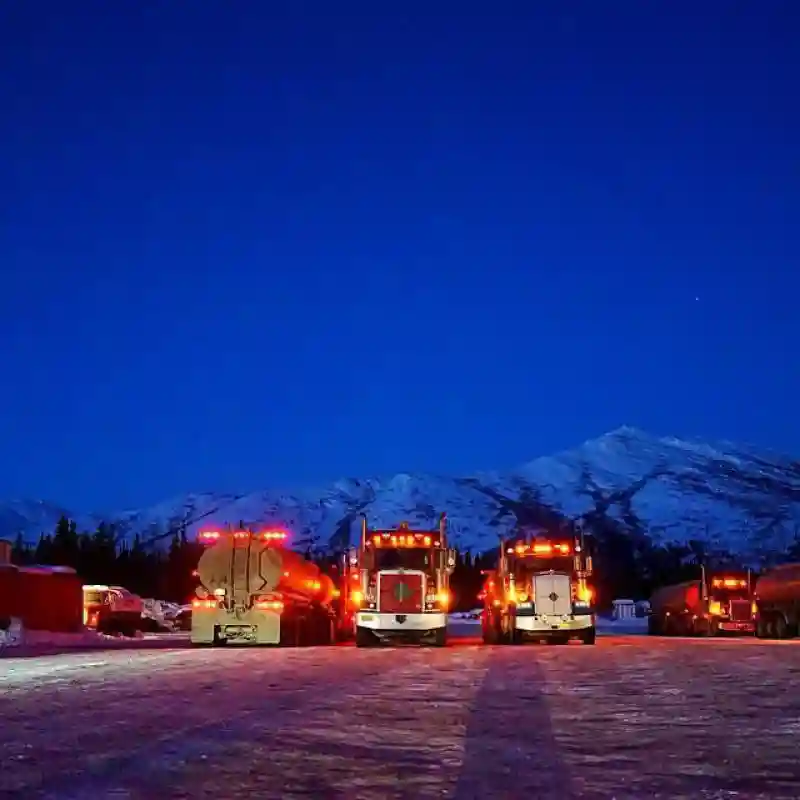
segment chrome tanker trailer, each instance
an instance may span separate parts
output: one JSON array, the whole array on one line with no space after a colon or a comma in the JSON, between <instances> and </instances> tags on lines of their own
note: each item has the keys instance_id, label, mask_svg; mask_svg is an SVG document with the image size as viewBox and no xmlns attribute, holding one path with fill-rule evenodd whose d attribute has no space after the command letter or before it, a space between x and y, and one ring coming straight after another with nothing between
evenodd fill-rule
<instances>
[{"instance_id":1,"label":"chrome tanker trailer","mask_svg":"<svg viewBox=\"0 0 800 800\"><path fill-rule=\"evenodd\" d=\"M321 572L317 566L285 547L286 532L272 530L255 533L246 529L231 532L207 531L200 534L199 540L207 546L199 561L197 573L200 583L192 609L191 641L195 644L286 644L290 645L331 644L336 638L338 621L335 601L339 593L331 578Z\"/></svg>"},{"instance_id":2,"label":"chrome tanker trailer","mask_svg":"<svg viewBox=\"0 0 800 800\"><path fill-rule=\"evenodd\" d=\"M755 594L756 616L756 635L760 638L774 638L779 639L792 638L800 634L800 563L780 565L768 571L757 579Z\"/></svg>"}]
</instances>

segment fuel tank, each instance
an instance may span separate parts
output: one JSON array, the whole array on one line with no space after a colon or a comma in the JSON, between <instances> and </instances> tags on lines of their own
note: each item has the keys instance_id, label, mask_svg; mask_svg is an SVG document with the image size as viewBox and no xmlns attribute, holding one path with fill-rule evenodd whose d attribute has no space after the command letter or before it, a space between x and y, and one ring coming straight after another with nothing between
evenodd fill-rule
<instances>
[{"instance_id":1,"label":"fuel tank","mask_svg":"<svg viewBox=\"0 0 800 800\"><path fill-rule=\"evenodd\" d=\"M650 600L651 609L655 613L667 611L674 613L681 613L687 609L694 610L702 604L702 584L699 579L678 584L664 587L655 591Z\"/></svg>"},{"instance_id":2,"label":"fuel tank","mask_svg":"<svg viewBox=\"0 0 800 800\"><path fill-rule=\"evenodd\" d=\"M800 601L800 563L782 565L769 570L758 578L755 590L757 600L769 603L782 603L796 601Z\"/></svg>"},{"instance_id":3,"label":"fuel tank","mask_svg":"<svg viewBox=\"0 0 800 800\"><path fill-rule=\"evenodd\" d=\"M310 601L330 604L335 594L335 586L329 577L321 573L318 567L295 552L273 544L255 539L247 541L225 538L205 550L199 561L197 573L203 588L210 594L225 592L225 596L239 603L247 603L252 595L279 593Z\"/></svg>"}]
</instances>

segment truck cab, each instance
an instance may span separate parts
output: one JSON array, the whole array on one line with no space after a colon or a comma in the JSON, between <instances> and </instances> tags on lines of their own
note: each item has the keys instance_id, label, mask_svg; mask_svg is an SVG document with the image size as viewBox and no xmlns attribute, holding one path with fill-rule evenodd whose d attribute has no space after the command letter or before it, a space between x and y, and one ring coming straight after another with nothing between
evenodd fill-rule
<instances>
[{"instance_id":1,"label":"truck cab","mask_svg":"<svg viewBox=\"0 0 800 800\"><path fill-rule=\"evenodd\" d=\"M345 563L347 574L345 584L348 588L348 606L352 609L356 643L360 647L391 641L408 641L442 646L446 644L447 617L450 604L449 578L455 566L455 552L447 547L446 516L442 513L438 530L412 530L406 522L393 529L368 529L366 518L362 518L361 542L358 548L348 554Z\"/></svg>"},{"instance_id":2,"label":"truck cab","mask_svg":"<svg viewBox=\"0 0 800 800\"><path fill-rule=\"evenodd\" d=\"M541 538L501 542L497 570L488 572L481 597L484 602L481 624L484 643L490 644L500 643L519 644L528 639L544 640L554 644L565 644L571 639L578 639L587 644L595 644L596 634L593 591L586 581L592 573L592 558L585 551L585 546L580 539L551 541Z\"/></svg>"},{"instance_id":3,"label":"truck cab","mask_svg":"<svg viewBox=\"0 0 800 800\"><path fill-rule=\"evenodd\" d=\"M83 613L84 625L91 630L107 634L120 634L132 637L142 629L144 604L141 598L121 586L95 585L83 585Z\"/></svg>"},{"instance_id":4,"label":"truck cab","mask_svg":"<svg viewBox=\"0 0 800 800\"><path fill-rule=\"evenodd\" d=\"M714 636L722 634L741 634L752 635L755 631L755 608L752 579L749 571L726 568L711 571L702 565L699 578L681 583L660 588L651 597L647 631L652 635L679 636Z\"/></svg>"}]
</instances>

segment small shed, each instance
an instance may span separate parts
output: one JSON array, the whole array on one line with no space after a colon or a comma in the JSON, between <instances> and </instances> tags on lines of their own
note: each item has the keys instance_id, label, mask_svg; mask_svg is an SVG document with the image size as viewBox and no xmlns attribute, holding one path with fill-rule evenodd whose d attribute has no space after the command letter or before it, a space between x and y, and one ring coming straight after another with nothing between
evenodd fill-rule
<instances>
[{"instance_id":1,"label":"small shed","mask_svg":"<svg viewBox=\"0 0 800 800\"><path fill-rule=\"evenodd\" d=\"M636 607L635 602L631 599L617 599L612 602L613 611L612 614L614 620L624 620L636 618Z\"/></svg>"}]
</instances>

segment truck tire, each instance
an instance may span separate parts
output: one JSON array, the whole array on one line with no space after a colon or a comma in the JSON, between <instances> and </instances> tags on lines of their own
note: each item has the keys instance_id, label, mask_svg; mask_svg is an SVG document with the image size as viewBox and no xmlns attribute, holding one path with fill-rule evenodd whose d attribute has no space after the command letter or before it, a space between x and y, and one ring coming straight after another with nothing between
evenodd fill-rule
<instances>
[{"instance_id":1,"label":"truck tire","mask_svg":"<svg viewBox=\"0 0 800 800\"><path fill-rule=\"evenodd\" d=\"M655 615L648 616L647 631L648 635L653 636L658 636L663 635L661 623L659 618Z\"/></svg>"},{"instance_id":2,"label":"truck tire","mask_svg":"<svg viewBox=\"0 0 800 800\"><path fill-rule=\"evenodd\" d=\"M774 635L777 640L791 638L790 635L789 628L782 613L778 613L775 617L773 624Z\"/></svg>"},{"instance_id":3,"label":"truck tire","mask_svg":"<svg viewBox=\"0 0 800 800\"><path fill-rule=\"evenodd\" d=\"M524 640L522 632L518 629L512 628L508 631L507 638L507 644L515 646L522 645Z\"/></svg>"},{"instance_id":4,"label":"truck tire","mask_svg":"<svg viewBox=\"0 0 800 800\"><path fill-rule=\"evenodd\" d=\"M482 640L485 645L494 645L498 644L500 639L499 634L499 626L496 618L493 614L485 620L482 626Z\"/></svg>"},{"instance_id":5,"label":"truck tire","mask_svg":"<svg viewBox=\"0 0 800 800\"><path fill-rule=\"evenodd\" d=\"M593 625L592 627L583 632L580 637L582 644L589 645L595 645L596 641L596 629Z\"/></svg>"},{"instance_id":6,"label":"truck tire","mask_svg":"<svg viewBox=\"0 0 800 800\"><path fill-rule=\"evenodd\" d=\"M376 641L375 637L369 630L362 627L357 627L356 630L355 639L356 647L362 648L363 647L371 647L375 645Z\"/></svg>"},{"instance_id":7,"label":"truck tire","mask_svg":"<svg viewBox=\"0 0 800 800\"><path fill-rule=\"evenodd\" d=\"M762 639L766 639L770 638L770 634L769 625L767 621L761 616L759 616L756 622L756 629L755 634L757 638Z\"/></svg>"},{"instance_id":8,"label":"truck tire","mask_svg":"<svg viewBox=\"0 0 800 800\"><path fill-rule=\"evenodd\" d=\"M434 647L446 647L447 643L447 633L446 628L442 628L435 631L432 643Z\"/></svg>"}]
</instances>

